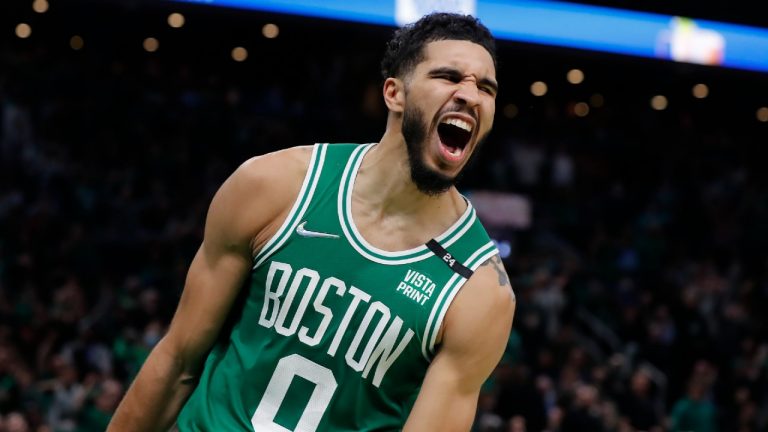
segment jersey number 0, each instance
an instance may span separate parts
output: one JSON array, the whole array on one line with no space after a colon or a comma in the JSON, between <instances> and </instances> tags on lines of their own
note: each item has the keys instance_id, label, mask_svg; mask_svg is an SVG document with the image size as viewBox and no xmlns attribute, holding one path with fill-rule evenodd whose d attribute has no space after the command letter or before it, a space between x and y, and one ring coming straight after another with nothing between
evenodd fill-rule
<instances>
[{"instance_id":1,"label":"jersey number 0","mask_svg":"<svg viewBox=\"0 0 768 432\"><path fill-rule=\"evenodd\" d=\"M283 358L279 361L267 386L261 401L251 419L252 426L256 432L291 432L290 430L274 422L274 420L295 376L303 378L316 385L294 431L299 432L312 432L316 431L338 385L332 371L297 354L293 354Z\"/></svg>"}]
</instances>

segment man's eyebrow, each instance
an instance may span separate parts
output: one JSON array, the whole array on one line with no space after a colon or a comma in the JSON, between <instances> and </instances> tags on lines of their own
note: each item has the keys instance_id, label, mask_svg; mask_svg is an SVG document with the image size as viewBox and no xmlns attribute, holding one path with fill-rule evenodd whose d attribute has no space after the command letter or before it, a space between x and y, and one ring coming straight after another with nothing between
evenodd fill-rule
<instances>
[{"instance_id":1,"label":"man's eyebrow","mask_svg":"<svg viewBox=\"0 0 768 432\"><path fill-rule=\"evenodd\" d=\"M479 80L479 84L485 85L491 88L492 88L494 93L498 93L498 84L496 81L489 78L483 78Z\"/></svg>"},{"instance_id":2,"label":"man's eyebrow","mask_svg":"<svg viewBox=\"0 0 768 432\"><path fill-rule=\"evenodd\" d=\"M447 66L443 66L428 70L428 76L447 75L454 77L461 77L463 74L457 69ZM498 91L498 83L494 80L490 78L485 77L478 80L478 83L492 88L495 93L499 92Z\"/></svg>"},{"instance_id":3,"label":"man's eyebrow","mask_svg":"<svg viewBox=\"0 0 768 432\"><path fill-rule=\"evenodd\" d=\"M457 69L446 66L442 66L444 67L439 67L432 69L428 72L428 75L433 76L438 75L442 75L444 74L454 76L462 76L461 72Z\"/></svg>"}]
</instances>

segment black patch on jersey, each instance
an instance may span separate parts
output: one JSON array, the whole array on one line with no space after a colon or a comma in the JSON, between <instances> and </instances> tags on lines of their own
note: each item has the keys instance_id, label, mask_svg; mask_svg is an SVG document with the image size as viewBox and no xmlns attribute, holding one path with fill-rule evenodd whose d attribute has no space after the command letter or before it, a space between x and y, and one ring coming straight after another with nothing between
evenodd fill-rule
<instances>
[{"instance_id":1,"label":"black patch on jersey","mask_svg":"<svg viewBox=\"0 0 768 432\"><path fill-rule=\"evenodd\" d=\"M439 258L454 271L466 279L468 279L473 275L473 271L466 267L454 257L434 239L430 239L425 245Z\"/></svg>"}]
</instances>

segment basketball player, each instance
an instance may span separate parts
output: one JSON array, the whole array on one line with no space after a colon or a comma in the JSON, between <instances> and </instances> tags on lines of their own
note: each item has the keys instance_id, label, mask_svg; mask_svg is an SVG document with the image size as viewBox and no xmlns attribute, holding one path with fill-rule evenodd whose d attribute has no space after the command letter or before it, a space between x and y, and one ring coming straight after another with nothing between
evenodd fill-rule
<instances>
[{"instance_id":1,"label":"basketball player","mask_svg":"<svg viewBox=\"0 0 768 432\"><path fill-rule=\"evenodd\" d=\"M379 143L364 145L338 144L289 149L249 160L237 169L214 196L207 218L203 243L192 262L180 302L167 334L155 347L114 415L109 431L165 431L176 421L180 431L469 431L481 386L500 359L511 328L516 301L498 254L471 205L452 184L492 128L496 94L494 42L488 30L472 17L449 14L432 14L397 32L385 54L383 96L389 111L385 133Z\"/></svg>"}]
</instances>

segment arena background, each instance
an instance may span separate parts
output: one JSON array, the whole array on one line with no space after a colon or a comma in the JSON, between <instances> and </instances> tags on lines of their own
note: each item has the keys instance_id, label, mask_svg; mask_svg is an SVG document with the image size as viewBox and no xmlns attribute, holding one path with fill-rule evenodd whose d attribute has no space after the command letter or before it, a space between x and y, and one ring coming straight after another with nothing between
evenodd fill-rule
<instances>
[{"instance_id":1,"label":"arena background","mask_svg":"<svg viewBox=\"0 0 768 432\"><path fill-rule=\"evenodd\" d=\"M187 266L200 242L204 216L212 194L233 169L246 158L290 146L324 142L369 142L379 140L385 124L377 65L392 27L166 2L2 0L0 12L0 431L102 431L124 390L165 329L180 294ZM498 79L501 85L494 131L459 188L475 202L500 246L519 301L514 328L505 357L481 394L476 431L768 431L768 346L764 313L768 304L768 77L762 73L500 41ZM768 27L759 5L604 1L599 4ZM171 13L182 13L185 24L177 29L168 24Z\"/></svg>"}]
</instances>

